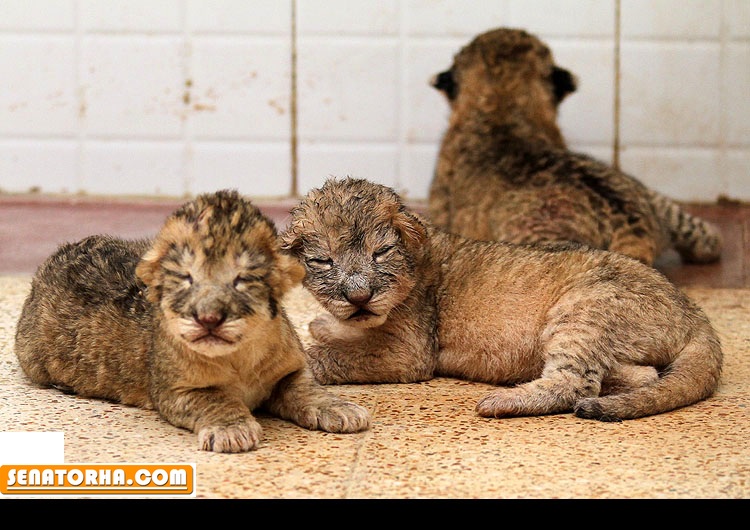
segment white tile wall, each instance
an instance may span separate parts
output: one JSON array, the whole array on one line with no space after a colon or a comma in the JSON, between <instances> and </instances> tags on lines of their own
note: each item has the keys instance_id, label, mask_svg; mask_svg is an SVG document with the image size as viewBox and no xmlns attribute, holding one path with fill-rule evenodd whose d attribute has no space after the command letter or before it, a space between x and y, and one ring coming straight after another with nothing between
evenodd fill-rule
<instances>
[{"instance_id":1,"label":"white tile wall","mask_svg":"<svg viewBox=\"0 0 750 530\"><path fill-rule=\"evenodd\" d=\"M76 48L74 40L58 34L46 34L26 33L14 35L0 33L0 121L1 139L15 140L31 137L43 137L51 135L75 135L80 125L78 121L78 98L76 76Z\"/></svg>"},{"instance_id":2,"label":"white tile wall","mask_svg":"<svg viewBox=\"0 0 750 530\"><path fill-rule=\"evenodd\" d=\"M395 141L398 133L399 67L399 48L397 39L310 37L300 36L298 42L298 71L299 133L301 142L314 143L327 140L369 142Z\"/></svg>"},{"instance_id":3,"label":"white tile wall","mask_svg":"<svg viewBox=\"0 0 750 530\"><path fill-rule=\"evenodd\" d=\"M197 32L225 35L234 33L252 35L290 35L292 4L290 0L186 0L186 17L188 29Z\"/></svg>"},{"instance_id":4,"label":"white tile wall","mask_svg":"<svg viewBox=\"0 0 750 530\"><path fill-rule=\"evenodd\" d=\"M683 43L663 42L657 48L647 41L623 44L621 51L621 84L622 94L621 135L624 145L693 145L702 147L716 145L719 133L721 112L720 101L720 45L714 42Z\"/></svg>"},{"instance_id":5,"label":"white tile wall","mask_svg":"<svg viewBox=\"0 0 750 530\"><path fill-rule=\"evenodd\" d=\"M750 2L744 0L387 0L16 0L0 1L0 190L10 192L76 193L181 197L230 186L259 198L286 197L321 184L329 175L366 177L392 186L411 199L426 198L441 135L447 122L448 104L427 82L433 74L448 67L454 53L477 33L499 26L523 27L549 42L558 63L578 75L579 89L560 106L560 122L570 147L610 162L617 153L621 166L648 184L681 200L714 201L719 195L750 201ZM618 28L620 36L620 72L615 72ZM619 87L620 115L615 115ZM291 84L296 73L296 98Z\"/></svg>"},{"instance_id":6,"label":"white tile wall","mask_svg":"<svg viewBox=\"0 0 750 530\"><path fill-rule=\"evenodd\" d=\"M183 180L183 150L180 141L128 140L118 140L112 141L100 140L86 143L83 149L80 188L89 193L100 195L111 194L111 190L116 189L118 194L125 195L181 196L185 187Z\"/></svg>"},{"instance_id":7,"label":"white tile wall","mask_svg":"<svg viewBox=\"0 0 750 530\"><path fill-rule=\"evenodd\" d=\"M78 0L78 20L82 31L103 32L148 32L152 34L167 32L180 32L182 27L182 17L181 0L158 0L158 6L151 0ZM27 0L28 10L37 0Z\"/></svg>"},{"instance_id":8,"label":"white tile wall","mask_svg":"<svg viewBox=\"0 0 750 530\"><path fill-rule=\"evenodd\" d=\"M135 36L127 34L108 35L98 34L82 38L79 62L79 79L80 107L78 126L83 134L92 139L101 138L162 139L181 137L183 123L183 96L184 74L182 66L184 54L184 44L179 36Z\"/></svg>"},{"instance_id":9,"label":"white tile wall","mask_svg":"<svg viewBox=\"0 0 750 530\"><path fill-rule=\"evenodd\" d=\"M187 105L191 130L194 137L203 140L239 139L261 142L271 139L286 143L289 139L290 123L290 95L291 47L288 39L274 38L252 38L241 36L222 37L201 35L193 37L191 46L189 86L185 87L190 99Z\"/></svg>"}]
</instances>

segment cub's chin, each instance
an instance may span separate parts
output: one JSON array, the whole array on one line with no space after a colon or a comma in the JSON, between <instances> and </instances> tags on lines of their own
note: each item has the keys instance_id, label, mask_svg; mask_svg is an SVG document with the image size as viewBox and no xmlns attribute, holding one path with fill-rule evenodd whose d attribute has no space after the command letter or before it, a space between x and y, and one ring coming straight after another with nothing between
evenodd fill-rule
<instances>
[{"instance_id":1,"label":"cub's chin","mask_svg":"<svg viewBox=\"0 0 750 530\"><path fill-rule=\"evenodd\" d=\"M205 357L214 358L223 357L235 353L238 349L238 344L223 341L212 338L209 338L196 341L183 341L188 348L194 352Z\"/></svg>"},{"instance_id":2,"label":"cub's chin","mask_svg":"<svg viewBox=\"0 0 750 530\"><path fill-rule=\"evenodd\" d=\"M354 313L346 319L341 319L341 322L346 325L357 328L372 328L380 326L384 324L388 318L388 314L377 315L370 312L360 310Z\"/></svg>"}]
</instances>

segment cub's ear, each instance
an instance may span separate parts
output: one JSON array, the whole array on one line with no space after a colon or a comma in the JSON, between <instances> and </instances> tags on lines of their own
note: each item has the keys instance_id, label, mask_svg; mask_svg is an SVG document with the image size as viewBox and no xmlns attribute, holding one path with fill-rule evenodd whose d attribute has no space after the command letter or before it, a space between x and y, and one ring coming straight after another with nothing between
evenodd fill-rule
<instances>
[{"instance_id":1,"label":"cub's ear","mask_svg":"<svg viewBox=\"0 0 750 530\"><path fill-rule=\"evenodd\" d=\"M301 283L305 276L306 270L299 260L287 254L279 253L277 262L282 276L282 290L285 292Z\"/></svg>"},{"instance_id":2,"label":"cub's ear","mask_svg":"<svg viewBox=\"0 0 750 530\"><path fill-rule=\"evenodd\" d=\"M577 89L577 79L572 73L565 69L555 66L552 72L551 79L553 86L556 103L560 103L567 95L573 92Z\"/></svg>"},{"instance_id":3,"label":"cub's ear","mask_svg":"<svg viewBox=\"0 0 750 530\"><path fill-rule=\"evenodd\" d=\"M453 100L457 96L458 86L451 70L447 70L439 73L432 77L430 84L438 90L443 92L449 100Z\"/></svg>"},{"instance_id":4,"label":"cub's ear","mask_svg":"<svg viewBox=\"0 0 750 530\"><path fill-rule=\"evenodd\" d=\"M299 254L302 246L302 241L298 231L297 231L293 220L285 231L279 235L279 241L281 250L295 256Z\"/></svg>"},{"instance_id":5,"label":"cub's ear","mask_svg":"<svg viewBox=\"0 0 750 530\"><path fill-rule=\"evenodd\" d=\"M157 248L153 247L143 255L136 267L136 277L148 287L146 294L146 298L153 303L158 303L161 297L162 287L162 275L160 274L161 258L161 254Z\"/></svg>"},{"instance_id":6,"label":"cub's ear","mask_svg":"<svg viewBox=\"0 0 750 530\"><path fill-rule=\"evenodd\" d=\"M275 254L275 265L267 279L271 287L275 297L278 301L290 290L301 283L306 273L305 269L301 263L295 258L282 252Z\"/></svg>"},{"instance_id":7,"label":"cub's ear","mask_svg":"<svg viewBox=\"0 0 750 530\"><path fill-rule=\"evenodd\" d=\"M427 241L428 236L427 229L419 217L405 210L399 210L393 219L393 225L399 233L409 250L415 253L422 249Z\"/></svg>"}]
</instances>

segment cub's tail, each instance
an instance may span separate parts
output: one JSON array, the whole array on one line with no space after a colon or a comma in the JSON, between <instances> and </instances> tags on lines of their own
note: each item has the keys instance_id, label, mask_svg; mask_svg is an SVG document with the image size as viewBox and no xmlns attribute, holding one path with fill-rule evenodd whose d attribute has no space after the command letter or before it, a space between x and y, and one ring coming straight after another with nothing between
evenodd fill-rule
<instances>
[{"instance_id":1,"label":"cub's tail","mask_svg":"<svg viewBox=\"0 0 750 530\"><path fill-rule=\"evenodd\" d=\"M685 211L679 204L669 198L650 190L652 202L655 206L657 214L669 232L671 242L675 249L685 261L695 263L708 263L720 259L722 248L722 237L717 227L706 221Z\"/></svg>"},{"instance_id":2,"label":"cub's tail","mask_svg":"<svg viewBox=\"0 0 750 530\"><path fill-rule=\"evenodd\" d=\"M663 370L657 382L622 393L582 399L577 402L574 408L575 416L603 421L617 421L642 417L662 413L698 402L711 396L718 387L723 359L720 342L709 322L705 321L674 361Z\"/></svg>"}]
</instances>

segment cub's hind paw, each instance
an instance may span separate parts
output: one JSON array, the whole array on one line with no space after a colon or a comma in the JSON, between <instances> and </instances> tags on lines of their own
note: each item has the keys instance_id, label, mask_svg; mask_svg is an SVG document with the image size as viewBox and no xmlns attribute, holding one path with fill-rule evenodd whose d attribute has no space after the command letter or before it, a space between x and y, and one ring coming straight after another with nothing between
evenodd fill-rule
<instances>
[{"instance_id":1,"label":"cub's hind paw","mask_svg":"<svg viewBox=\"0 0 750 530\"><path fill-rule=\"evenodd\" d=\"M541 380L537 380L532 382L514 387L499 387L480 400L476 406L476 411L480 416L497 418L515 416L534 416L569 412L573 407L573 394L569 391L564 391L557 385Z\"/></svg>"},{"instance_id":2,"label":"cub's hind paw","mask_svg":"<svg viewBox=\"0 0 750 530\"><path fill-rule=\"evenodd\" d=\"M593 419L605 422L620 422L623 420L615 415L613 415L604 411L600 403L598 398L585 398L580 400L575 404L574 411L575 416L586 419Z\"/></svg>"},{"instance_id":3,"label":"cub's hind paw","mask_svg":"<svg viewBox=\"0 0 750 530\"><path fill-rule=\"evenodd\" d=\"M362 406L346 401L337 401L332 403L316 406L305 407L301 412L300 425L312 430L319 429L327 432L342 433L353 433L369 429L371 419L368 411Z\"/></svg>"},{"instance_id":4,"label":"cub's hind paw","mask_svg":"<svg viewBox=\"0 0 750 530\"><path fill-rule=\"evenodd\" d=\"M262 436L262 428L258 422L253 419L247 419L239 422L227 425L213 425L202 428L198 434L199 450L226 453L233 453L246 452L257 448Z\"/></svg>"}]
</instances>

